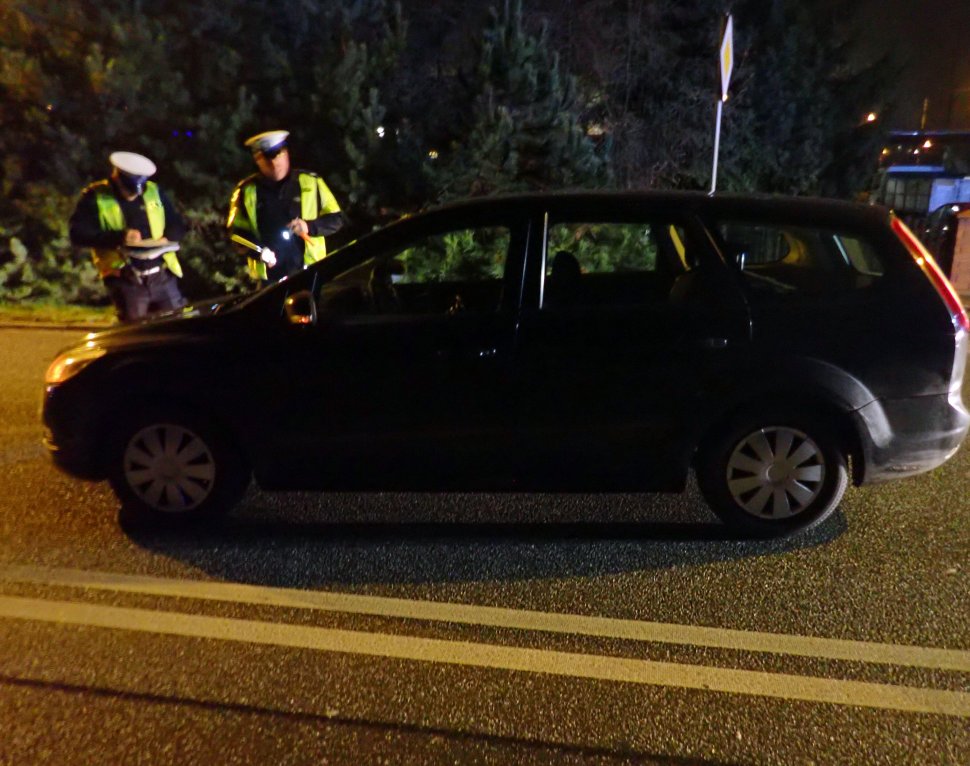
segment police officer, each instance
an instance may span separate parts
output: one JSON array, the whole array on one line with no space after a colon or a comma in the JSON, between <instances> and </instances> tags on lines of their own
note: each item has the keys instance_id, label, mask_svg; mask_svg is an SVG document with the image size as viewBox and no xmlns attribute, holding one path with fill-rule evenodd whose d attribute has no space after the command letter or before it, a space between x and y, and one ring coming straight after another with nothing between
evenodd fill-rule
<instances>
[{"instance_id":1,"label":"police officer","mask_svg":"<svg viewBox=\"0 0 970 766\"><path fill-rule=\"evenodd\" d=\"M73 245L91 248L92 257L121 322L145 318L150 312L180 308L186 304L177 281L183 274L176 253L176 243L186 234L186 225L169 198L154 182L148 180L156 171L156 166L149 158L136 153L120 151L110 154L109 161L113 168L111 176L93 183L84 189L70 220L70 238Z\"/></svg>"},{"instance_id":2,"label":"police officer","mask_svg":"<svg viewBox=\"0 0 970 766\"><path fill-rule=\"evenodd\" d=\"M252 153L259 172L238 183L231 197L227 226L230 232L260 248L259 253L250 246L247 250L250 275L264 284L276 281L324 258L327 254L325 237L337 232L343 226L343 217L337 201L321 177L308 171L291 168L287 144L288 132L278 130L257 134L246 140L245 145Z\"/></svg>"}]
</instances>

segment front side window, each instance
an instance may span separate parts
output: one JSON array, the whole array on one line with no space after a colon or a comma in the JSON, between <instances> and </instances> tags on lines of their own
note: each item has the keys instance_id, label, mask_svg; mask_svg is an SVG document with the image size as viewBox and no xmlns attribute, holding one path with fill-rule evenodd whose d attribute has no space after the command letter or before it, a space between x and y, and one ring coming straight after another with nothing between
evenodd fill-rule
<instances>
[{"instance_id":1,"label":"front side window","mask_svg":"<svg viewBox=\"0 0 970 766\"><path fill-rule=\"evenodd\" d=\"M461 228L417 237L402 246L367 261L337 277L321 289L320 310L331 314L360 315L408 314L413 315L493 312L500 309L505 268L510 242L510 230L502 225Z\"/></svg>"},{"instance_id":2,"label":"front side window","mask_svg":"<svg viewBox=\"0 0 970 766\"><path fill-rule=\"evenodd\" d=\"M503 279L510 238L508 228L491 226L478 228L461 229L428 236L407 246L396 255L395 259L403 268L398 281L402 284L421 284L446 282L467 283L491 282Z\"/></svg>"},{"instance_id":3,"label":"front side window","mask_svg":"<svg viewBox=\"0 0 970 766\"><path fill-rule=\"evenodd\" d=\"M757 292L780 294L816 294L864 288L870 285L884 273L884 267L876 251L868 241L857 236L808 227L740 222L722 222L718 227L722 250L741 270L751 288Z\"/></svg>"},{"instance_id":4,"label":"front side window","mask_svg":"<svg viewBox=\"0 0 970 766\"><path fill-rule=\"evenodd\" d=\"M552 310L594 306L633 306L651 304L666 299L675 278L689 269L692 262L685 243L687 239L682 228L674 225L654 222L621 223L609 222L560 222L549 225L546 252L542 308Z\"/></svg>"}]
</instances>

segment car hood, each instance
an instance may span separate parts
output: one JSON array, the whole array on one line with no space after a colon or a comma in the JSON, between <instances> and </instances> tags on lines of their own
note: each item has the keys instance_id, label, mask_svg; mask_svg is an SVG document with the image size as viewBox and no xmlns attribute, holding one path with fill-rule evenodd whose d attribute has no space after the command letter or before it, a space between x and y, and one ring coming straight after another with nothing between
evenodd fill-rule
<instances>
[{"instance_id":1,"label":"car hood","mask_svg":"<svg viewBox=\"0 0 970 766\"><path fill-rule=\"evenodd\" d=\"M107 349L115 349L153 345L198 344L210 341L222 334L223 330L233 323L236 308L245 304L251 296L241 295L199 302L137 322L120 324L101 331L89 333L84 339L85 344L92 343Z\"/></svg>"}]
</instances>

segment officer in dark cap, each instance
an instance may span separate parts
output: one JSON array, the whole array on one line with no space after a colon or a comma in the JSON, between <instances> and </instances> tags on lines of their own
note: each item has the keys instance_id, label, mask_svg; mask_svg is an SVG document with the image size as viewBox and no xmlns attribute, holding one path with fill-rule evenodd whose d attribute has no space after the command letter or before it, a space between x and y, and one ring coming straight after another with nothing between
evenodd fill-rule
<instances>
[{"instance_id":1,"label":"officer in dark cap","mask_svg":"<svg viewBox=\"0 0 970 766\"><path fill-rule=\"evenodd\" d=\"M245 145L252 153L259 171L238 184L231 197L227 226L233 240L247 250L250 274L262 284L276 281L324 258L327 254L325 237L333 234L341 228L344 220L337 201L321 177L306 170L292 169L287 145L288 131L276 130L258 134L246 140Z\"/></svg>"},{"instance_id":2,"label":"officer in dark cap","mask_svg":"<svg viewBox=\"0 0 970 766\"><path fill-rule=\"evenodd\" d=\"M143 319L152 312L179 308L187 304L177 284L183 272L175 252L187 228L168 196L149 178L155 174L156 166L148 157L131 152L118 151L111 154L109 160L113 168L111 176L93 183L84 189L70 220L70 238L73 245L91 248L93 261L122 322Z\"/></svg>"}]
</instances>

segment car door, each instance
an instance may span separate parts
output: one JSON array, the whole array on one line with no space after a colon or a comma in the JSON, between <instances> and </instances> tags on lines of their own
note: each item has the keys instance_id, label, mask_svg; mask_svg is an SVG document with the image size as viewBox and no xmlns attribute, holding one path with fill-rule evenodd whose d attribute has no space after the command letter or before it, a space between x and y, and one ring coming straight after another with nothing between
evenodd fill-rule
<instances>
[{"instance_id":1,"label":"car door","mask_svg":"<svg viewBox=\"0 0 970 766\"><path fill-rule=\"evenodd\" d=\"M583 487L600 484L616 487L673 488L683 479L693 441L719 409L719 395L732 373L732 363L747 352L749 315L731 270L707 244L709 240L697 221L673 211L651 213L647 208L596 210L587 205L582 210L550 209L541 225L545 235L531 252L527 294L535 297L522 311L516 358L522 458L520 465L523 483Z\"/></svg>"},{"instance_id":2,"label":"car door","mask_svg":"<svg viewBox=\"0 0 970 766\"><path fill-rule=\"evenodd\" d=\"M408 227L348 271L316 286L318 317L314 326L289 328L286 345L292 400L276 404L278 431L288 435L279 448L273 471L286 486L451 487L476 482L486 485L503 470L496 444L507 437L512 419L507 403L508 369L514 329L514 302L518 295L525 238L524 219L485 212L473 216L444 216Z\"/></svg>"}]
</instances>

